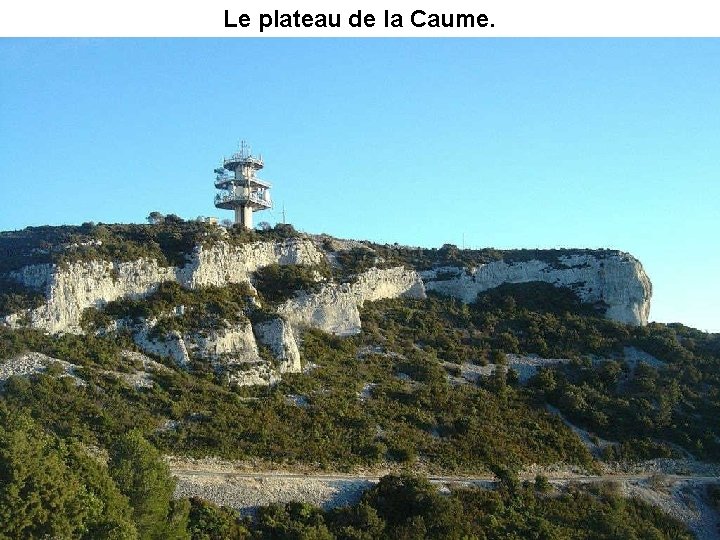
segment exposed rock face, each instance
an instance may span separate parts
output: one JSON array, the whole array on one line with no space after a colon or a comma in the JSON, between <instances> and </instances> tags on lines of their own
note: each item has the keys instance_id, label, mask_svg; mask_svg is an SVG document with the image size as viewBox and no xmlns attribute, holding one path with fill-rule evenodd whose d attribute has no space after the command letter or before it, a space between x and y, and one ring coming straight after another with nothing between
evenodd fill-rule
<instances>
[{"instance_id":1,"label":"exposed rock face","mask_svg":"<svg viewBox=\"0 0 720 540\"><path fill-rule=\"evenodd\" d=\"M171 358L181 367L187 367L191 357L208 360L239 384L267 384L277 381L282 373L302 371L296 336L297 328L312 327L338 335L357 334L361 329L359 308L367 301L401 297L424 299L428 290L455 297L467 303L474 301L478 293L508 283L539 281L573 289L584 302L605 302L607 317L621 322L641 325L647 323L652 286L639 261L626 253L597 251L589 253L561 256L555 261L494 262L473 268L446 267L419 273L403 267L384 269L373 268L359 275L353 283L325 283L317 293L301 292L278 307L277 317L252 325L247 321L221 329L197 333L173 332L158 338L152 330L157 321L151 320L137 326L129 326L139 347L145 352ZM108 302L122 298L138 298L153 293L162 282L174 281L187 288L218 286L249 281L253 272L271 264L294 264L315 265L325 261L325 254L310 239L294 239L281 242L259 242L238 246L222 243L207 247L198 246L183 267L162 267L154 259L127 262L85 261L62 266L44 265L28 266L10 274L11 278L31 288L44 291L47 300L44 305L27 313L14 314L5 318L5 323L14 326L25 324L50 332L80 332L80 321L84 308L104 306ZM271 363L261 357L257 343L267 346L277 361Z\"/></svg>"},{"instance_id":2,"label":"exposed rock face","mask_svg":"<svg viewBox=\"0 0 720 540\"><path fill-rule=\"evenodd\" d=\"M47 302L29 313L30 326L54 333L62 331L79 332L80 319L84 309L91 306L98 307L110 301L124 297L140 297L153 292L162 281L176 280L176 269L159 266L155 260L140 260L126 263L115 263L103 261L91 261L71 264L64 268L47 265L29 266L11 274L13 278L29 287L45 291Z\"/></svg>"},{"instance_id":3,"label":"exposed rock face","mask_svg":"<svg viewBox=\"0 0 720 540\"><path fill-rule=\"evenodd\" d=\"M295 373L300 372L302 368L299 350L297 344L291 325L280 317L266 322L256 324L254 328L257 339L260 343L269 347L272 353L280 363L278 369L280 373L290 372Z\"/></svg>"},{"instance_id":4,"label":"exposed rock face","mask_svg":"<svg viewBox=\"0 0 720 540\"><path fill-rule=\"evenodd\" d=\"M202 334L185 334L185 340L190 351L195 355L202 358L212 359L215 363L238 362L256 362L261 361L251 325L248 321L227 328Z\"/></svg>"},{"instance_id":5,"label":"exposed rock face","mask_svg":"<svg viewBox=\"0 0 720 540\"><path fill-rule=\"evenodd\" d=\"M257 324L252 329L249 323L218 331L207 332L203 335L195 334L177 335L173 333L160 340L153 340L148 337L149 328L144 328L135 334L136 343L147 352L173 358L179 365L185 366L189 360L188 350L193 356L210 360L230 374L230 380L239 384L267 384L276 381L282 373L301 371L300 355L292 326L319 328L338 335L359 333L361 326L359 309L364 302L401 296L425 299L425 291L422 281L416 272L400 267L382 270L374 268L360 275L354 284L325 284L319 293L302 293L297 297L286 302L278 308L279 317ZM253 331L259 342L267 346L279 362L276 367L268 365L260 359Z\"/></svg>"},{"instance_id":6,"label":"exposed rock face","mask_svg":"<svg viewBox=\"0 0 720 540\"><path fill-rule=\"evenodd\" d=\"M295 326L316 328L338 335L347 335L359 333L361 329L359 309L364 302L396 297L425 298L425 288L417 272L400 267L387 269L373 268L359 275L357 281L351 284L327 284L317 293L301 293L296 297L287 301L278 308L278 312L285 317Z\"/></svg>"},{"instance_id":7,"label":"exposed rock face","mask_svg":"<svg viewBox=\"0 0 720 540\"><path fill-rule=\"evenodd\" d=\"M79 366L66 361L57 359L38 352L28 352L4 361L0 361L0 388L11 376L28 376L47 371L48 366L55 364L62 368L62 376L71 377L77 386L85 386L87 383L77 375Z\"/></svg>"},{"instance_id":8,"label":"exposed rock face","mask_svg":"<svg viewBox=\"0 0 720 540\"><path fill-rule=\"evenodd\" d=\"M474 301L478 293L506 283L521 283L533 281L542 281L561 287L568 287L574 290L584 302L604 302L607 306L606 317L620 322L638 325L647 325L650 306L651 284L640 262L629 254L613 252L606 254L600 251L592 255L574 255L559 258L559 264L554 265L538 260L514 263L498 261L470 269L451 267L422 272L422 277L427 290L455 297L466 303Z\"/></svg>"},{"instance_id":9,"label":"exposed rock face","mask_svg":"<svg viewBox=\"0 0 720 540\"><path fill-rule=\"evenodd\" d=\"M152 328L158 323L153 319L136 328L132 328L135 342L144 352L170 358L183 368L187 367L191 357L208 361L218 369L228 374L229 380L241 385L254 384L267 384L277 381L281 373L300 372L302 368L298 347L290 325L280 317L258 324L253 328L248 320L222 329L204 332L181 333L174 331L159 337L153 336ZM271 365L259 355L257 342L267 345L277 360L277 365Z\"/></svg>"},{"instance_id":10,"label":"exposed rock face","mask_svg":"<svg viewBox=\"0 0 720 540\"><path fill-rule=\"evenodd\" d=\"M184 368L188 366L190 359L184 338L179 332L172 332L160 338L156 338L152 337L152 329L155 325L157 321L147 321L145 325L135 331L133 335L134 341L144 352L164 357L171 358L178 365Z\"/></svg>"},{"instance_id":11,"label":"exposed rock face","mask_svg":"<svg viewBox=\"0 0 720 540\"><path fill-rule=\"evenodd\" d=\"M45 291L47 303L29 313L30 326L54 333L63 331L79 333L82 311L89 307L101 307L106 303L123 297L137 298L152 293L163 281L178 281L183 287L193 288L209 285L222 286L228 283L248 282L250 273L269 264L317 264L323 260L324 254L310 240L290 240L283 242L259 242L238 246L220 243L208 248L198 247L184 267L162 267L154 260L143 259L124 263L100 261L76 262L61 268L51 265L37 265L25 267L9 276L30 288ZM9 317L6 322L13 323L18 318Z\"/></svg>"},{"instance_id":12,"label":"exposed rock face","mask_svg":"<svg viewBox=\"0 0 720 540\"><path fill-rule=\"evenodd\" d=\"M228 283L248 282L252 272L272 264L289 265L315 265L324 261L324 255L311 240L290 240L283 242L259 242L237 246L221 243L216 244L211 247L198 249L195 253L191 262L183 268L180 283L190 288L209 285L222 286Z\"/></svg>"}]
</instances>

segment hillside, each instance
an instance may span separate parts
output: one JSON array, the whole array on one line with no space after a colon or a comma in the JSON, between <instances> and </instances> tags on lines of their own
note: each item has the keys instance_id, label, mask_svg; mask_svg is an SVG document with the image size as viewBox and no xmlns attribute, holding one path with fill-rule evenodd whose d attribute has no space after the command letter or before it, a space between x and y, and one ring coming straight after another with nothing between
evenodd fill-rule
<instances>
[{"instance_id":1,"label":"hillside","mask_svg":"<svg viewBox=\"0 0 720 540\"><path fill-rule=\"evenodd\" d=\"M0 413L32 423L54 440L110 453L130 431L162 454L200 458L213 457L305 471L414 471L426 474L494 474L506 489L497 495L457 492L449 503L413 480L388 480L360 502L383 518L375 525L387 535L403 524L393 523L380 491L387 488L398 496L408 486L432 508L446 508L445 521L429 537L459 537L488 529L491 508L518 503L526 530L537 530L540 517L556 532L570 526L568 509L582 499L595 517L619 495L605 490L558 491L544 504L546 488L519 487L518 474L529 471L566 470L594 474L654 464L660 472L719 463L720 453L720 337L678 325L647 324L652 286L640 263L629 254L608 250L462 250L448 244L435 250L299 234L288 225L265 231L242 231L170 217L155 225L94 225L30 228L0 235L0 317ZM272 518L301 528L322 521L331 537L343 537L342 526L359 527L356 515L291 514ZM618 520L631 521L641 514L663 538L678 537L683 528L633 501ZM472 528L453 528L453 512L478 516ZM273 534L263 520L243 524L247 534ZM193 501L191 521L201 512L226 516ZM497 510L497 524L509 535L511 518Z\"/></svg>"}]
</instances>

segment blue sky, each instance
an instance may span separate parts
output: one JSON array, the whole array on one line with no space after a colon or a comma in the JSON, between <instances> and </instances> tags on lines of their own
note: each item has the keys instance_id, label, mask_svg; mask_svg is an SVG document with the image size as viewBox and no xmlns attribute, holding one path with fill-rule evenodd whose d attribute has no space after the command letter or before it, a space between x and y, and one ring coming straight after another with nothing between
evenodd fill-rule
<instances>
[{"instance_id":1,"label":"blue sky","mask_svg":"<svg viewBox=\"0 0 720 540\"><path fill-rule=\"evenodd\" d=\"M275 211L255 215L256 220L278 221L284 204L288 221L304 231L430 247L448 243L477 247L609 247L631 252L642 261L655 286L651 319L666 322L679 321L705 330L720 331L720 249L720 40L604 40L582 39L389 40L277 39L18 40L0 39L0 230L15 229L29 225L95 222L142 222L152 209L192 218L199 215L232 216L213 207L213 168L245 138L267 161L263 177L274 182Z\"/></svg>"}]
</instances>

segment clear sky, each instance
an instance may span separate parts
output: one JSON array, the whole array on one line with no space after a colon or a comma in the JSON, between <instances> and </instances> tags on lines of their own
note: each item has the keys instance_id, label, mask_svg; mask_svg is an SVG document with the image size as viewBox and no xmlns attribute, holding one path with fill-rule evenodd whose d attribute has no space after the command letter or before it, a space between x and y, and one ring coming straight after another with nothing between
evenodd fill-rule
<instances>
[{"instance_id":1,"label":"clear sky","mask_svg":"<svg viewBox=\"0 0 720 540\"><path fill-rule=\"evenodd\" d=\"M450 243L472 247L606 247L629 251L642 261L654 285L651 320L678 321L706 330L720 332L720 40L593 40L589 39L383 40L280 39L154 40L4 40L0 41L0 230L17 229L30 225L95 222L142 222L152 209L191 218L201 215L232 216L213 207L213 168L245 138L266 160L263 177L274 182L275 211L255 214L256 221L280 222L283 205L289 222L304 231L430 247Z\"/></svg>"}]
</instances>

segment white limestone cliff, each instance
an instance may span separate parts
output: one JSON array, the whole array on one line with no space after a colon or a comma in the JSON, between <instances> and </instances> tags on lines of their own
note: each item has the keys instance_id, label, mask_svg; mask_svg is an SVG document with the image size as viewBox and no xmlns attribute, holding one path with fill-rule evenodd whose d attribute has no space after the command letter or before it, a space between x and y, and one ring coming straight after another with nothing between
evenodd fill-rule
<instances>
[{"instance_id":1,"label":"white limestone cliff","mask_svg":"<svg viewBox=\"0 0 720 540\"><path fill-rule=\"evenodd\" d=\"M302 370L300 354L294 334L291 326L288 322L281 318L276 318L255 325L254 329L258 342L268 347L275 358L279 361L278 370L279 373L296 373Z\"/></svg>"},{"instance_id":2,"label":"white limestone cliff","mask_svg":"<svg viewBox=\"0 0 720 540\"><path fill-rule=\"evenodd\" d=\"M592 254L581 254L559 257L557 265L537 260L518 262L497 261L469 269L449 267L420 272L426 289L457 298L466 303L474 301L478 293L494 288L505 283L522 283L534 281L546 282L559 287L573 288L582 301L591 303L602 302L607 305L606 317L619 322L644 326L648 321L652 289L650 281L639 261L627 253L597 251Z\"/></svg>"},{"instance_id":3,"label":"white limestone cliff","mask_svg":"<svg viewBox=\"0 0 720 540\"><path fill-rule=\"evenodd\" d=\"M206 361L228 375L229 381L239 384L273 384L284 373L302 371L296 335L297 330L310 327L338 335L351 335L361 331L360 309L366 301L403 297L424 299L428 290L454 297L466 303L473 302L479 293L506 283L539 281L573 289L583 301L606 304L606 317L625 323L643 325L647 323L650 304L651 284L639 261L629 254L613 251L596 251L557 257L554 261L532 260L519 262L497 261L471 268L447 267L420 272L402 267L370 269L358 275L352 283L324 283L318 292L301 291L278 307L276 316L252 326L248 320L223 328L190 333L171 332L160 336L153 329L158 321L150 320L139 324L128 321L117 321L116 326L131 330L136 343L144 352L170 358L181 367L187 368L191 359ZM223 286L230 283L249 283L253 272L271 264L294 264L315 265L324 262L326 256L311 239L293 239L282 242L258 242L237 246L222 242L206 247L198 246L183 267L162 267L154 260L143 259L129 262L87 261L56 266L47 264L28 266L12 273L10 277L26 286L45 293L46 303L38 308L6 317L4 323L13 326L27 325L50 332L79 332L82 313L88 307L101 308L108 302L122 298L140 298L153 292L162 282L175 281L184 287ZM271 363L259 353L258 344L266 346L275 359Z\"/></svg>"},{"instance_id":4,"label":"white limestone cliff","mask_svg":"<svg viewBox=\"0 0 720 540\"><path fill-rule=\"evenodd\" d=\"M133 339L140 349L146 353L168 358L172 359L180 368L186 368L189 364L190 358L184 337L180 332L175 331L163 336L158 337L154 337L152 330L157 322L155 319L147 322L133 332Z\"/></svg>"},{"instance_id":5,"label":"white limestone cliff","mask_svg":"<svg viewBox=\"0 0 720 540\"><path fill-rule=\"evenodd\" d=\"M222 286L229 283L249 282L250 274L256 270L272 264L317 264L323 260L324 256L311 240L294 239L281 242L258 242L237 246L221 243L208 247L198 247L192 254L188 263L182 267L162 267L155 260L145 259L129 262L86 261L57 266L48 264L28 266L10 274L11 278L31 288L44 291L47 299L45 304L27 314L29 325L52 333L63 332L80 333L80 321L83 310L89 307L101 307L108 302L122 298L139 298L151 293L164 281L175 281L188 288L195 288L209 285ZM5 323L13 325L18 324L18 317L6 317Z\"/></svg>"},{"instance_id":6,"label":"white limestone cliff","mask_svg":"<svg viewBox=\"0 0 720 540\"><path fill-rule=\"evenodd\" d=\"M614 250L559 256L555 261L532 260L520 262L497 261L472 268L447 267L420 272L401 267L383 269L372 268L362 273L351 284L324 283L318 292L300 292L277 308L277 317L252 326L247 322L222 329L190 334L171 333L157 337L152 329L156 321L149 321L132 329L135 341L145 352L172 358L179 366L186 367L191 358L206 360L229 374L230 380L242 384L267 384L278 380L282 373L300 371L301 366L295 331L307 327L316 328L338 335L351 335L361 331L360 310L364 302L396 297L425 298L426 290L458 298L464 302L472 302L480 292L508 283L539 281L573 289L583 301L606 303L608 318L625 323L641 325L647 324L651 292L651 284L640 263L630 255ZM249 283L253 272L270 264L296 264L315 265L324 261L325 254L310 239L295 239L282 242L259 242L238 246L222 243L195 249L183 267L162 267L154 260L143 259L130 262L84 261L59 266L47 265L27 266L9 275L28 287L46 292L46 303L37 309L5 317L5 323L15 327L24 324L50 332L80 332L80 320L84 309L103 305L118 298L140 298L152 292L164 281L174 281L188 288L244 282ZM257 343L267 346L276 360L271 363L261 357Z\"/></svg>"},{"instance_id":7,"label":"white limestone cliff","mask_svg":"<svg viewBox=\"0 0 720 540\"><path fill-rule=\"evenodd\" d=\"M102 261L79 262L60 267L48 264L25 267L9 276L29 287L45 291L46 303L28 313L29 325L52 333L64 331L80 332L80 321L83 310L89 307L99 307L110 301L123 297L135 298L146 295L154 291L161 282L175 280L175 269L158 265L157 260L143 260L121 263Z\"/></svg>"},{"instance_id":8,"label":"white limestone cliff","mask_svg":"<svg viewBox=\"0 0 720 540\"><path fill-rule=\"evenodd\" d=\"M241 362L253 363L261 360L251 325L248 320L223 329L188 334L184 335L189 351L195 356L205 359L210 359L216 365Z\"/></svg>"},{"instance_id":9,"label":"white limestone cliff","mask_svg":"<svg viewBox=\"0 0 720 540\"><path fill-rule=\"evenodd\" d=\"M191 358L208 362L218 370L227 374L229 381L242 385L253 384L269 384L278 380L283 373L301 372L301 360L295 337L289 324L280 318L275 318L258 324L253 328L248 320L217 330L182 333L175 331L159 336L154 335L153 328L157 325L157 320L149 320L137 326L123 325L132 331L135 342L144 352L170 358L180 367L187 368ZM258 342L268 346L277 361L271 364L261 357L258 348Z\"/></svg>"},{"instance_id":10,"label":"white limestone cliff","mask_svg":"<svg viewBox=\"0 0 720 540\"><path fill-rule=\"evenodd\" d=\"M349 335L359 333L361 329L359 308L366 301L372 301L388 298L406 297L425 299L425 288L417 272L400 267L385 269L373 268L359 275L356 281L350 284L325 284L318 293L303 292L279 306L278 313L284 316L293 326L317 328L338 335Z\"/></svg>"},{"instance_id":11,"label":"white limestone cliff","mask_svg":"<svg viewBox=\"0 0 720 540\"><path fill-rule=\"evenodd\" d=\"M259 269L273 264L288 265L318 265L326 258L311 240L294 239L283 242L256 242L237 246L224 243L217 243L210 247L204 247L196 250L190 262L181 271L180 283L189 288L195 288L203 286L221 286L231 283L248 282L252 273Z\"/></svg>"}]
</instances>

